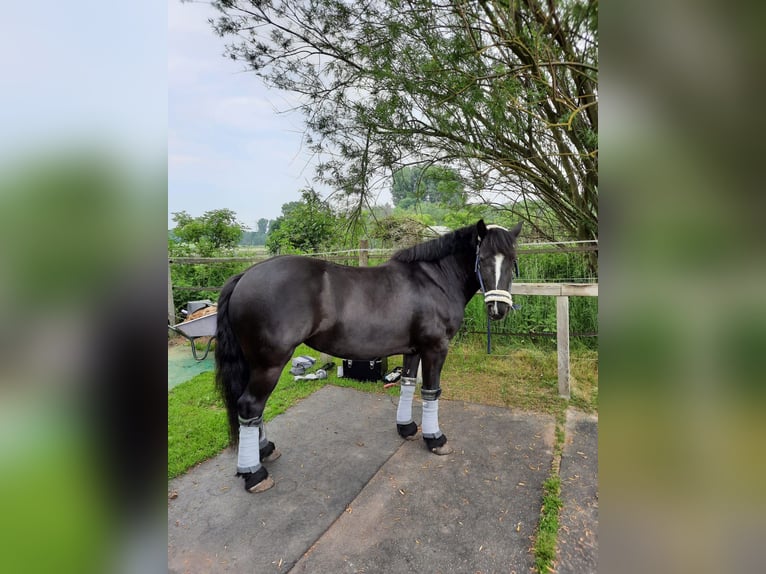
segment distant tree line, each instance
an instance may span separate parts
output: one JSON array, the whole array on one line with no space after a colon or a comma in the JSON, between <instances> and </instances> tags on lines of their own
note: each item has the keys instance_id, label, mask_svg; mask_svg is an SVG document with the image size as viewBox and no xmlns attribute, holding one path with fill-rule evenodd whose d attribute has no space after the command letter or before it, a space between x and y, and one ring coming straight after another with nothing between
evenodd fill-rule
<instances>
[{"instance_id":1,"label":"distant tree line","mask_svg":"<svg viewBox=\"0 0 766 574\"><path fill-rule=\"evenodd\" d=\"M275 222L275 220L269 220L265 218L260 218L257 222L257 229L254 231L244 231L238 245L249 246L262 246L266 245L267 236L271 228Z\"/></svg>"},{"instance_id":2,"label":"distant tree line","mask_svg":"<svg viewBox=\"0 0 766 574\"><path fill-rule=\"evenodd\" d=\"M255 230L248 229L229 208L209 211L198 217L193 217L184 211L172 214L176 227L169 231L170 253L176 255L220 256L231 253L236 246L265 246L270 254L309 253L357 247L360 238L369 239L374 247L395 248L408 246L432 236L434 227L454 229L474 223L481 217L498 224L513 225L520 220L533 221L535 225L525 226L525 237L529 240L551 237L568 239L567 231L548 205L530 198L504 203L469 203L465 182L457 170L445 165L434 164L427 166L407 166L393 173L389 188L393 205L374 205L358 212L356 206L345 205L336 197L323 198L312 188L300 190L300 200L283 203L280 216L272 220L261 218L257 221Z\"/></svg>"}]
</instances>

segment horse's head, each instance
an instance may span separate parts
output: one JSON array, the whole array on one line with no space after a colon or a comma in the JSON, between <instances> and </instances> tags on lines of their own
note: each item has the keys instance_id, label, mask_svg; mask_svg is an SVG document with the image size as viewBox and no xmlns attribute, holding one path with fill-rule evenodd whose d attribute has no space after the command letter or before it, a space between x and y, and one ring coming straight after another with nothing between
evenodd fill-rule
<instances>
[{"instance_id":1,"label":"horse's head","mask_svg":"<svg viewBox=\"0 0 766 574\"><path fill-rule=\"evenodd\" d=\"M515 244L522 227L520 222L510 230L496 225L486 225L482 219L477 224L478 237L475 270L485 299L490 319L499 320L504 318L512 307L511 286L514 276L514 269L517 270Z\"/></svg>"}]
</instances>

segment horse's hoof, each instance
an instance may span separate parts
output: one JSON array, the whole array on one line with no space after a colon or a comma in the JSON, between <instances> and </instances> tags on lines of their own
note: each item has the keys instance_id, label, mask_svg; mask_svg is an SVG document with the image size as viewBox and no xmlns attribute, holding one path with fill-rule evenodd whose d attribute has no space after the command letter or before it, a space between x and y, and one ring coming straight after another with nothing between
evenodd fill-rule
<instances>
[{"instance_id":1,"label":"horse's hoof","mask_svg":"<svg viewBox=\"0 0 766 574\"><path fill-rule=\"evenodd\" d=\"M281 451L275 448L271 453L264 458L263 458L261 462L267 462L269 463L274 461L281 457Z\"/></svg>"},{"instance_id":2,"label":"horse's hoof","mask_svg":"<svg viewBox=\"0 0 766 574\"><path fill-rule=\"evenodd\" d=\"M416 440L417 430L418 432L418 425L413 421L405 425L401 424L397 424L397 430L401 437L407 440Z\"/></svg>"},{"instance_id":3,"label":"horse's hoof","mask_svg":"<svg viewBox=\"0 0 766 574\"><path fill-rule=\"evenodd\" d=\"M275 483L271 476L267 476L265 479L254 485L248 488L247 487L248 492L255 493L259 493L267 490L273 487Z\"/></svg>"},{"instance_id":4,"label":"horse's hoof","mask_svg":"<svg viewBox=\"0 0 766 574\"><path fill-rule=\"evenodd\" d=\"M423 437L429 451L438 455L446 455L452 453L453 451L452 447L448 444L446 435L442 434L438 438L428 437Z\"/></svg>"},{"instance_id":5,"label":"horse's hoof","mask_svg":"<svg viewBox=\"0 0 766 574\"><path fill-rule=\"evenodd\" d=\"M267 490L274 486L274 480L269 475L267 470L261 466L256 472L240 473L237 474L245 479L245 488L248 492L257 493Z\"/></svg>"},{"instance_id":6,"label":"horse's hoof","mask_svg":"<svg viewBox=\"0 0 766 574\"><path fill-rule=\"evenodd\" d=\"M277 450L273 442L269 441L266 447L261 449L259 454L261 462L272 462L276 460L281 456L281 452Z\"/></svg>"}]
</instances>

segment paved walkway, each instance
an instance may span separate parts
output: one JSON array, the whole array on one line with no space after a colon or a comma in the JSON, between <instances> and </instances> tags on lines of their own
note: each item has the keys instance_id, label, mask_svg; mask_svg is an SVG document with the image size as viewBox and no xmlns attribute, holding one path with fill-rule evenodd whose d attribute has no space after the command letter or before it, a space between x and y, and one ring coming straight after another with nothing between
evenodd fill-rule
<instances>
[{"instance_id":1,"label":"paved walkway","mask_svg":"<svg viewBox=\"0 0 766 574\"><path fill-rule=\"evenodd\" d=\"M552 417L487 406L440 400L440 423L456 452L441 458L426 451L422 440L404 441L395 433L395 399L327 385L270 422L266 430L284 454L268 467L277 485L267 492L255 495L244 492L242 480L234 476L236 454L230 449L173 480L168 487L179 495L168 502L168 559L170 573L235 572L270 573L360 572L393 574L530 572L535 559L530 551L539 516L542 485L550 470L555 422ZM419 405L416 399L415 416L419 421Z\"/></svg>"},{"instance_id":2,"label":"paved walkway","mask_svg":"<svg viewBox=\"0 0 766 574\"><path fill-rule=\"evenodd\" d=\"M562 500L564 504L560 517L560 526L558 538L558 562L557 573L562 574L585 574L597 571L598 480L597 465L598 444L596 415L589 415L570 409L567 413L565 429L565 440L560 469Z\"/></svg>"}]
</instances>

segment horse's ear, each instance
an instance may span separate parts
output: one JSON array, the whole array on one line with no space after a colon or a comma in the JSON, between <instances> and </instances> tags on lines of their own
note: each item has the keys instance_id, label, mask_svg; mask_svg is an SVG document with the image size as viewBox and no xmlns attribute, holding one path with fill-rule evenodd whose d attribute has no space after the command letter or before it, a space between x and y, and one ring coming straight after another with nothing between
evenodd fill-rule
<instances>
[{"instance_id":1,"label":"horse's ear","mask_svg":"<svg viewBox=\"0 0 766 574\"><path fill-rule=\"evenodd\" d=\"M478 236L480 240L483 240L487 233L487 228L485 223L483 219L482 219L478 221L477 226Z\"/></svg>"},{"instance_id":2,"label":"horse's ear","mask_svg":"<svg viewBox=\"0 0 766 574\"><path fill-rule=\"evenodd\" d=\"M514 238L514 239L518 237L522 228L522 222L520 222L515 226L509 230L509 232Z\"/></svg>"}]
</instances>

